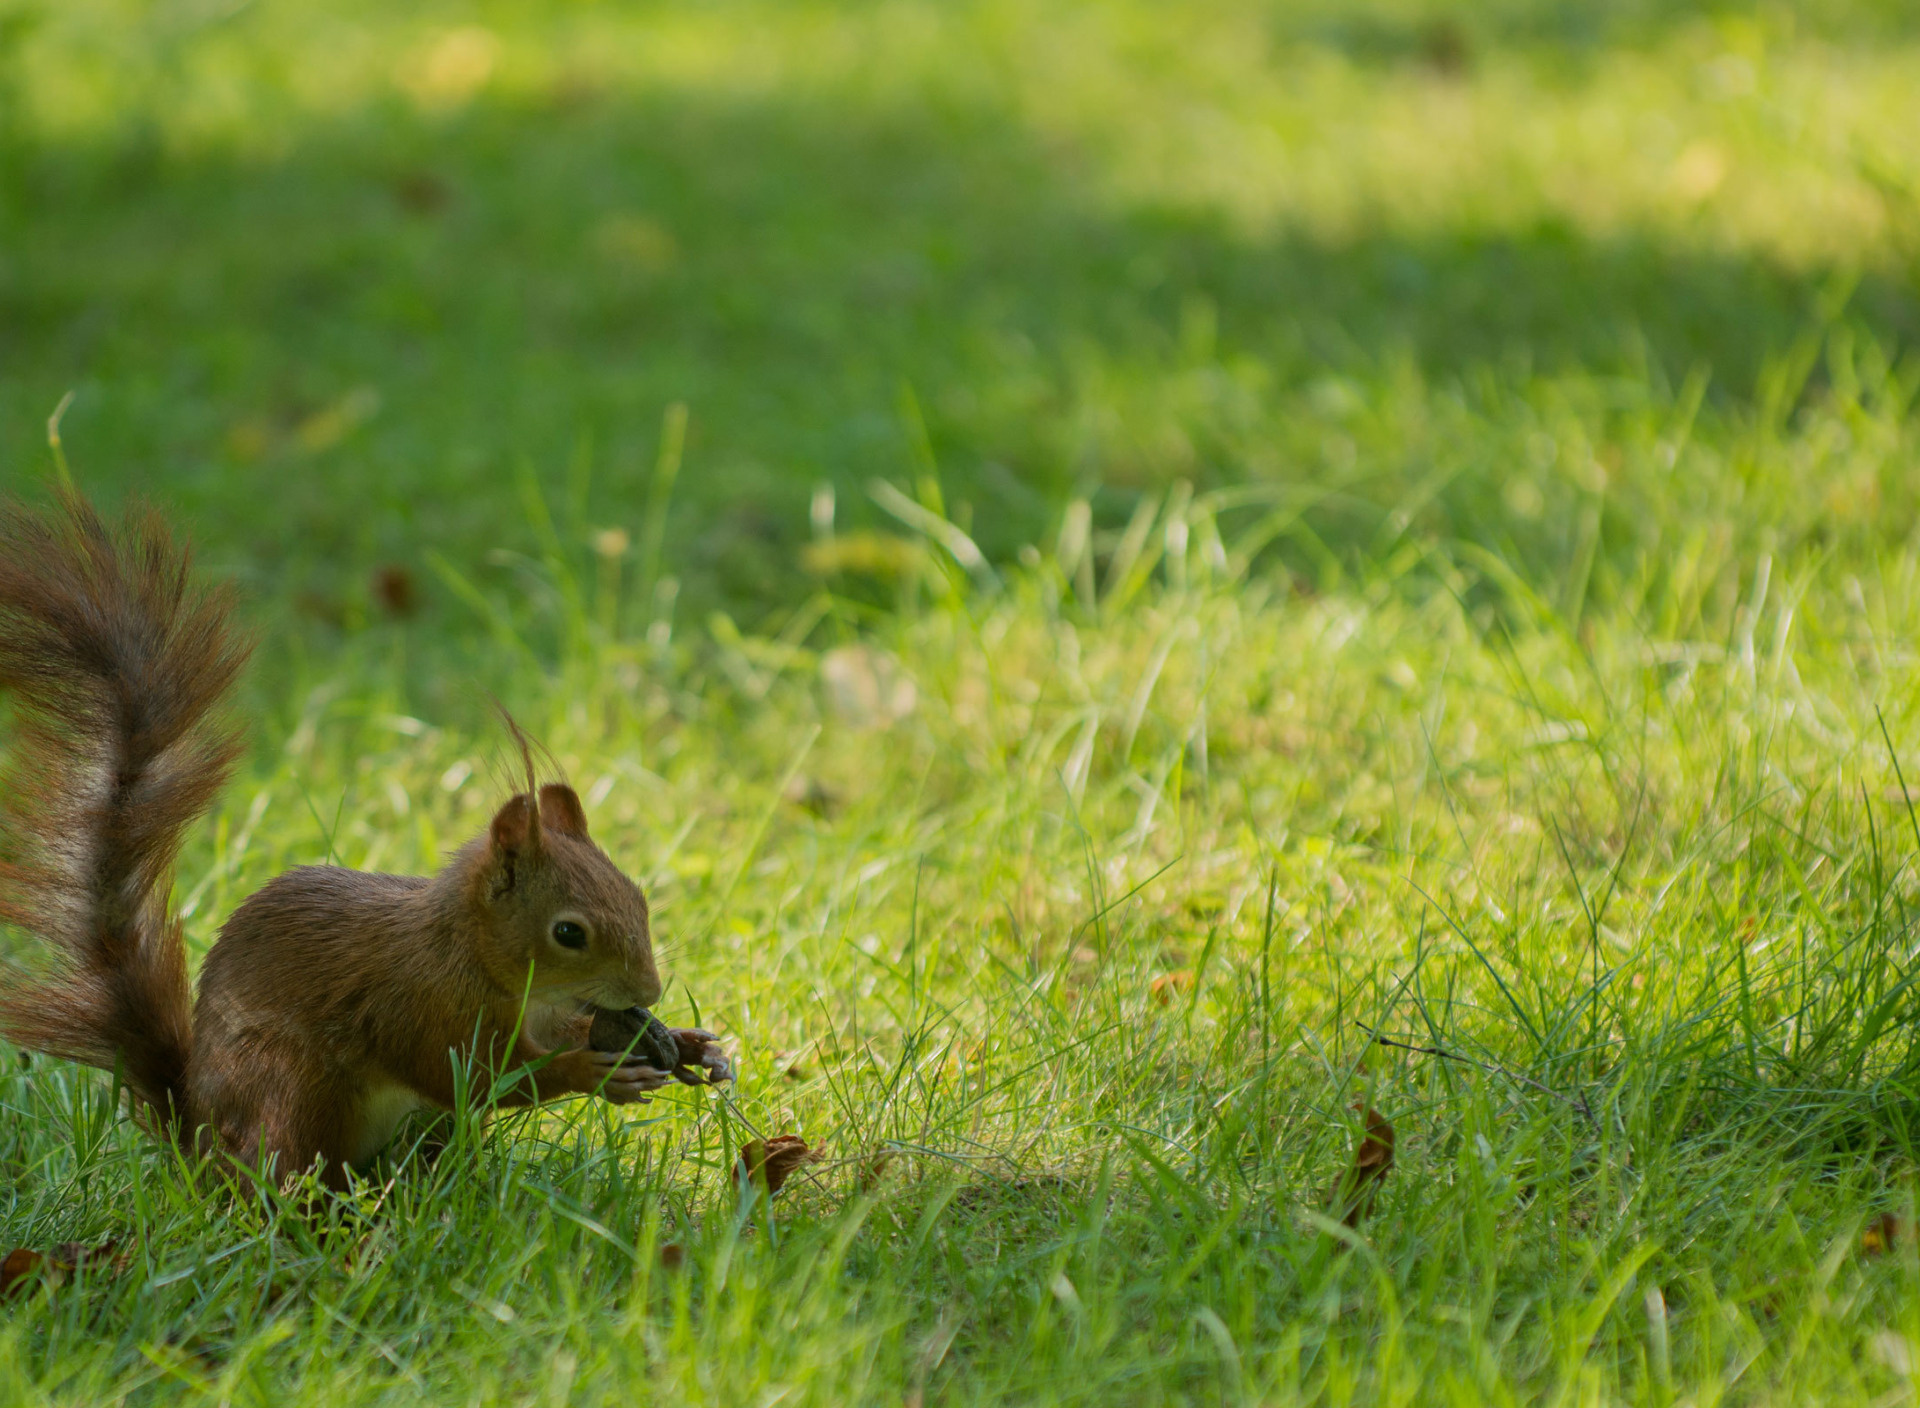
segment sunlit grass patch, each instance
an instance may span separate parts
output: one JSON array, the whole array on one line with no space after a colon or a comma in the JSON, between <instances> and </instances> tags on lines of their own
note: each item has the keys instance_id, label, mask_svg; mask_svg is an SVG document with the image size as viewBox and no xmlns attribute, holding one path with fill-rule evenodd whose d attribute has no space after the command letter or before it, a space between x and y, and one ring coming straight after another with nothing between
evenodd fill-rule
<instances>
[{"instance_id":1,"label":"sunlit grass patch","mask_svg":"<svg viewBox=\"0 0 1920 1408\"><path fill-rule=\"evenodd\" d=\"M277 1222L215 1218L106 1106L104 1085L41 1062L6 1076L16 1239L138 1233L140 1259L120 1284L60 1292L15 1313L15 1373L70 1363L103 1393L159 1377L254 1383L259 1394L618 1393L642 1378L657 1392L866 1402L913 1391L972 1399L1383 1396L1446 1380L1526 1395L1581 1383L1628 1396L1775 1380L1800 1393L1883 1392L1900 1371L1910 1254L1861 1251L1861 1227L1908 1202L1914 821L1907 799L1911 599L1898 585L1839 588L1786 568L1690 639L1599 619L1584 630L1441 555L1422 577L1308 598L1246 580L1244 547L1206 498L1174 497L1135 536L1157 546L1141 577L1112 543L1090 572L1052 553L979 584L933 532L920 544L922 606L881 617L823 597L802 636L598 634L566 563L592 570L593 546L559 540L552 588L588 614L556 639L502 598L494 630L525 642L514 702L590 800L596 835L651 886L675 1016L698 1012L742 1058L737 1092L674 1094L635 1116L584 1104L474 1130L435 1160L390 1163L331 1242ZM487 816L499 740L422 724L383 696L376 665L314 697L187 859L197 941L236 894L295 860L421 868ZM1376 1105L1397 1129L1396 1163L1353 1248L1331 1231L1336 1183L1359 1136L1354 1103ZM733 1153L747 1137L790 1130L829 1154L768 1211L733 1182Z\"/></svg>"}]
</instances>

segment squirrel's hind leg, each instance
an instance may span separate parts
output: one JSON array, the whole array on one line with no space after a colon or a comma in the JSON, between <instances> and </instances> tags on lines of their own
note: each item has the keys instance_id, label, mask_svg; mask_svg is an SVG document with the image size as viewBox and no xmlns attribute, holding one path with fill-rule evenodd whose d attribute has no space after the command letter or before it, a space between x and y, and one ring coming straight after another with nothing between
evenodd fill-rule
<instances>
[{"instance_id":1,"label":"squirrel's hind leg","mask_svg":"<svg viewBox=\"0 0 1920 1408\"><path fill-rule=\"evenodd\" d=\"M317 1066L308 1052L291 1050L277 1041L252 1040L229 1047L225 1059L199 1064L189 1077L198 1120L212 1130L222 1152L231 1160L284 1188L320 1164L320 1182L338 1192L347 1186L352 1085L344 1072Z\"/></svg>"}]
</instances>

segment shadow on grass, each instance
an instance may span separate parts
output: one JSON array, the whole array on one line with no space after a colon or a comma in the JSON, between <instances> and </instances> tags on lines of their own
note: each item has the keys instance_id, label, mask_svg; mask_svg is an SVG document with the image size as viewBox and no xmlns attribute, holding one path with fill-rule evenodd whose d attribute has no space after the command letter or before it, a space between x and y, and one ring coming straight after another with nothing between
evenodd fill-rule
<instances>
[{"instance_id":1,"label":"shadow on grass","mask_svg":"<svg viewBox=\"0 0 1920 1408\"><path fill-rule=\"evenodd\" d=\"M792 598L812 485L836 484L844 522L874 515L862 486L918 473L931 450L952 512L996 555L1037 539L1070 493L1104 485L1103 515L1173 480L1364 484L1379 512L1319 525L1334 555L1365 552L1389 507L1418 498L1437 532L1501 545L1527 570L1565 560L1563 503L1513 507L1507 484L1531 433L1550 433L1555 397L1589 398L1587 422L1647 439L1687 413L1678 389L1690 372L1710 371L1709 400L1750 403L1774 358L1818 327L1821 301L1850 291L1849 326L1891 355L1920 329L1913 290L1875 272L1803 271L1633 235L1599 241L1567 225L1364 234L1336 245L1296 231L1250 240L1199 213L1118 207L1070 153L1047 149L994 113L960 107L882 110L561 92L542 105L487 105L438 121L394 108L313 131L279 159L170 158L141 143L16 151L0 283L0 449L15 480L43 461L43 422L64 390L80 392L66 424L72 456L95 486L143 486L190 513L216 555L276 588L350 602L370 564L437 549L459 563L532 544L515 468L525 462L584 525L638 520L664 405L685 399L694 423L667 551L697 600L758 606ZM1473 445L1440 444L1456 404L1504 405Z\"/></svg>"},{"instance_id":2,"label":"shadow on grass","mask_svg":"<svg viewBox=\"0 0 1920 1408\"><path fill-rule=\"evenodd\" d=\"M1782 43L1818 39L1854 44L1897 42L1920 33L1912 7L1881 0L1845 0L1829 5L1727 5L1696 0L1499 0L1468 7L1422 0L1360 0L1356 3L1295 4L1275 13L1274 28L1279 37L1308 40L1339 50L1356 63L1454 73L1470 70L1479 56L1495 49L1523 48L1555 56L1576 68L1612 49L1653 47L1688 29L1750 38L1763 35Z\"/></svg>"}]
</instances>

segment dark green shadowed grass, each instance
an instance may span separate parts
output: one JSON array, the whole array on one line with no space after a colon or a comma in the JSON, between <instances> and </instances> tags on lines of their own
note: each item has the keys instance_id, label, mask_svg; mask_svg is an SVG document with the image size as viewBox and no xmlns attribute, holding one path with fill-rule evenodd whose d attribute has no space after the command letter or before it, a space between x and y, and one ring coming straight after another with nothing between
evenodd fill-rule
<instances>
[{"instance_id":1,"label":"dark green shadowed grass","mask_svg":"<svg viewBox=\"0 0 1920 1408\"><path fill-rule=\"evenodd\" d=\"M1796 541L1877 541L1911 494L1876 463L1905 440L1869 434L1848 473L1804 496L1798 414L1830 389L1877 427L1902 422L1907 380L1881 390L1916 322L1910 49L1899 11L1619 14L1611 7L1525 5L1483 16L1424 7L776 6L125 6L14 8L4 46L9 103L0 270L0 445L18 474L38 460L47 413L72 389L66 427L101 486L146 487L191 513L210 550L326 627L379 616L365 574L437 550L465 563L534 545L511 488L528 465L557 496L602 523L638 524L664 406L689 404L688 472L673 501L674 572L702 611L793 595L812 487L835 485L844 520L896 528L865 496L868 481L938 472L957 519L996 558L1040 538L1076 489L1118 530L1143 491L1249 483L1297 493L1315 542L1284 550L1296 570L1361 572L1403 533L1475 538L1530 574L1589 559L1593 592L1722 517Z\"/></svg>"}]
</instances>

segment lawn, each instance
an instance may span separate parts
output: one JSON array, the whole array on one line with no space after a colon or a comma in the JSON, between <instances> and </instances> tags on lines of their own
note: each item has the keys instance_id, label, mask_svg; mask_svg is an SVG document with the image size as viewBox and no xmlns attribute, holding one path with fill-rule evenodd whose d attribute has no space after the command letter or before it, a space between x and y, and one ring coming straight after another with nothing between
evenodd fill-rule
<instances>
[{"instance_id":1,"label":"lawn","mask_svg":"<svg viewBox=\"0 0 1920 1408\"><path fill-rule=\"evenodd\" d=\"M1911 1402L1920 1386L1920 872L1920 27L1899 4L1057 2L372 4L359 0L0 0L0 482L31 497L66 469L102 502L158 501L241 594L262 644L243 694L253 753L181 858L175 895L199 950L248 890L297 862L421 871L483 825L513 774L487 695L505 701L584 794L597 836L649 889L670 989L661 1011L723 1031L742 1068L737 1089L463 1122L437 1160L395 1152L327 1221L207 1199L115 1110L110 1079L35 1058L0 1074L0 1250L115 1238L125 1263L0 1303L0 1403L1263 1403ZM828 1158L769 1203L731 1178L742 1140L800 1132ZM1373 1108L1394 1129L1394 1164L1353 1229L1336 1196Z\"/></svg>"}]
</instances>

